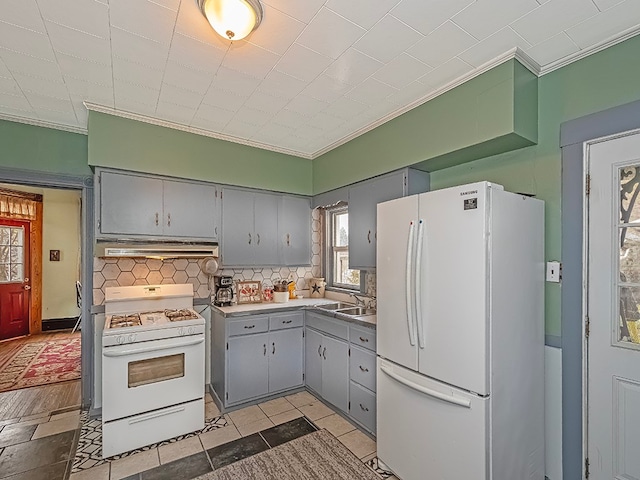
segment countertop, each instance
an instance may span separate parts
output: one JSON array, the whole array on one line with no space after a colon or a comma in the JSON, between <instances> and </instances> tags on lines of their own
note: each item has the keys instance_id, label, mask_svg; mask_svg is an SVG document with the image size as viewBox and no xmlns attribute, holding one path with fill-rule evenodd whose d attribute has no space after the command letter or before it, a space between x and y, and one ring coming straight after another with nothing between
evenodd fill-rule
<instances>
[{"instance_id":1,"label":"countertop","mask_svg":"<svg viewBox=\"0 0 640 480\"><path fill-rule=\"evenodd\" d=\"M254 304L249 304L235 305L227 307L220 307L212 305L212 310L217 312L226 317L236 317L264 313L273 313L297 310L302 308L311 309L318 305L325 304L336 303L336 300L327 298L305 298L301 299L290 300L284 303L267 302ZM376 315L367 315L359 316L345 315L338 312L327 310L317 309L318 313L335 318L367 327L372 328L376 328Z\"/></svg>"}]
</instances>

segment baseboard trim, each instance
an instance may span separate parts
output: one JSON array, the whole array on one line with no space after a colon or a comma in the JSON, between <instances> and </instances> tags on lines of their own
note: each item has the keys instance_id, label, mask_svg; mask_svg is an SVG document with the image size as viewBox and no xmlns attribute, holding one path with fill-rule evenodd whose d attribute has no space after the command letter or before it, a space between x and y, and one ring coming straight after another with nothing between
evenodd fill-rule
<instances>
[{"instance_id":1,"label":"baseboard trim","mask_svg":"<svg viewBox=\"0 0 640 480\"><path fill-rule=\"evenodd\" d=\"M66 318L44 319L42 321L42 331L47 331L69 329L73 329L77 321L77 317L64 317Z\"/></svg>"}]
</instances>

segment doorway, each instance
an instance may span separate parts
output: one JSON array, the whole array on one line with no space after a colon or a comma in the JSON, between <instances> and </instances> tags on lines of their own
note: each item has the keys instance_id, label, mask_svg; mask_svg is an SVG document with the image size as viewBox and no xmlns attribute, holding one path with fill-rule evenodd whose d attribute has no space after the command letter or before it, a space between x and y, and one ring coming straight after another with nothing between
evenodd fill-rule
<instances>
[{"instance_id":1,"label":"doorway","mask_svg":"<svg viewBox=\"0 0 640 480\"><path fill-rule=\"evenodd\" d=\"M587 453L586 472L594 478L611 478L640 479L640 469L637 448L640 437L640 417L637 412L640 400L640 131L635 131L587 144L586 165L589 176L586 215L587 254L586 259L586 328L585 333L587 397L586 401L587 421L585 437Z\"/></svg>"},{"instance_id":2,"label":"doorway","mask_svg":"<svg viewBox=\"0 0 640 480\"><path fill-rule=\"evenodd\" d=\"M15 184L0 184L0 192L4 195L22 200L29 199L37 205L29 221L12 220L8 218L16 209L0 213L0 321L0 393L0 399L10 400L7 394L23 389L20 395L23 400L30 390L39 396L53 384L69 384L60 400L65 406L80 404L81 350L81 332L72 332L81 316L77 285L81 284L81 189L46 188ZM71 399L67 392L73 392L76 398Z\"/></svg>"}]
</instances>

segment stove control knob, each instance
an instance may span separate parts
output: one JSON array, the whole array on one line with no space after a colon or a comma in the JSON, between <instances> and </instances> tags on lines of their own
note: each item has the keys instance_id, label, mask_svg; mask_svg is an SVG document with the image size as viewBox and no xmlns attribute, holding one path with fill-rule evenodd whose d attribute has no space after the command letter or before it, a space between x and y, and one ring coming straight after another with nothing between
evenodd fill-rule
<instances>
[{"instance_id":1,"label":"stove control knob","mask_svg":"<svg viewBox=\"0 0 640 480\"><path fill-rule=\"evenodd\" d=\"M134 334L130 334L127 339L129 343L134 343L135 339L135 335Z\"/></svg>"},{"instance_id":2,"label":"stove control knob","mask_svg":"<svg viewBox=\"0 0 640 480\"><path fill-rule=\"evenodd\" d=\"M195 328L192 326L188 328L188 331L189 335L193 335L195 332Z\"/></svg>"},{"instance_id":3,"label":"stove control knob","mask_svg":"<svg viewBox=\"0 0 640 480\"><path fill-rule=\"evenodd\" d=\"M116 339L117 344L121 345L122 344L123 344L125 340L123 336L119 335L121 336L117 336Z\"/></svg>"},{"instance_id":4,"label":"stove control knob","mask_svg":"<svg viewBox=\"0 0 640 480\"><path fill-rule=\"evenodd\" d=\"M182 336L185 334L184 329L183 327L179 327L178 329L178 333L181 337Z\"/></svg>"}]
</instances>

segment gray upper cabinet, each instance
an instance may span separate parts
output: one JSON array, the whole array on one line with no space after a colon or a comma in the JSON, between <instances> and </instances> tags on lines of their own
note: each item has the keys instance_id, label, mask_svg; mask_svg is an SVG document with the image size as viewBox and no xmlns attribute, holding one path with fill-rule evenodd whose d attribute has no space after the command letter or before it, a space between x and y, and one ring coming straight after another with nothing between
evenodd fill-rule
<instances>
[{"instance_id":1,"label":"gray upper cabinet","mask_svg":"<svg viewBox=\"0 0 640 480\"><path fill-rule=\"evenodd\" d=\"M288 266L311 265L311 207L309 198L290 196L284 194L281 198L278 223L279 227L279 241L281 264Z\"/></svg>"},{"instance_id":2,"label":"gray upper cabinet","mask_svg":"<svg viewBox=\"0 0 640 480\"><path fill-rule=\"evenodd\" d=\"M97 212L97 238L128 235L132 238L141 237L164 237L180 239L196 239L210 241L217 241L219 226L219 195L217 186L196 182L171 180L148 176L99 170L97 174L100 194L96 197Z\"/></svg>"},{"instance_id":3,"label":"gray upper cabinet","mask_svg":"<svg viewBox=\"0 0 640 480\"><path fill-rule=\"evenodd\" d=\"M349 267L353 269L361 269L368 270L376 267L376 243L377 229L376 224L377 204L386 201L412 194L426 192L429 188L429 173L408 168L355 184L349 188Z\"/></svg>"},{"instance_id":4,"label":"gray upper cabinet","mask_svg":"<svg viewBox=\"0 0 640 480\"><path fill-rule=\"evenodd\" d=\"M177 181L163 181L164 211L164 234L169 236L207 238L217 240L219 219L218 210L218 194L217 187L210 185Z\"/></svg>"},{"instance_id":5,"label":"gray upper cabinet","mask_svg":"<svg viewBox=\"0 0 640 480\"><path fill-rule=\"evenodd\" d=\"M309 265L311 257L311 211L309 198L266 193L234 188L224 188L222 196L222 261L225 266Z\"/></svg>"},{"instance_id":6,"label":"gray upper cabinet","mask_svg":"<svg viewBox=\"0 0 640 480\"><path fill-rule=\"evenodd\" d=\"M223 198L222 215L222 261L225 266L278 265L278 203L279 197L275 195L231 188L224 188L222 194Z\"/></svg>"},{"instance_id":7,"label":"gray upper cabinet","mask_svg":"<svg viewBox=\"0 0 640 480\"><path fill-rule=\"evenodd\" d=\"M163 223L163 189L162 180L146 177L108 172L101 172L99 176L100 192L100 201L99 231L104 234L160 235L162 235Z\"/></svg>"}]
</instances>

